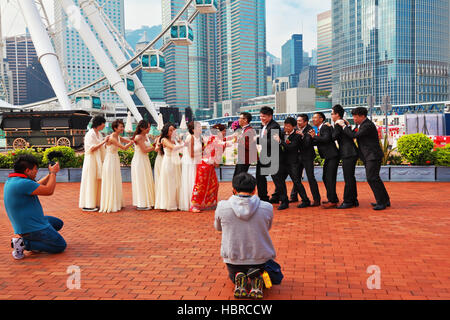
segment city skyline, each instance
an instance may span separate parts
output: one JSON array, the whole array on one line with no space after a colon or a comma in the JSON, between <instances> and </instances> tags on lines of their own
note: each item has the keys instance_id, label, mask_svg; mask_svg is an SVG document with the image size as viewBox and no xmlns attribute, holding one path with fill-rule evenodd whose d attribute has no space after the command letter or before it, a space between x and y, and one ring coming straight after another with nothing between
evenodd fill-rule
<instances>
[{"instance_id":1,"label":"city skyline","mask_svg":"<svg viewBox=\"0 0 450 320\"><path fill-rule=\"evenodd\" d=\"M318 13L331 9L331 4L330 0L318 0L313 3L303 0L292 0L279 2L275 0L266 0L267 51L279 58L281 57L281 47L289 39L292 34L303 34L304 42L303 46L305 51L309 53L318 46L316 37L317 27L316 17ZM125 30L134 30L146 26L152 27L162 24L162 14L161 0L125 0ZM17 7L12 4L7 4L2 0L1 5L2 10L7 10L2 14L3 22L3 36L11 36L25 33L25 24ZM54 0L43 0L51 21L54 19L53 8L53 4Z\"/></svg>"}]
</instances>

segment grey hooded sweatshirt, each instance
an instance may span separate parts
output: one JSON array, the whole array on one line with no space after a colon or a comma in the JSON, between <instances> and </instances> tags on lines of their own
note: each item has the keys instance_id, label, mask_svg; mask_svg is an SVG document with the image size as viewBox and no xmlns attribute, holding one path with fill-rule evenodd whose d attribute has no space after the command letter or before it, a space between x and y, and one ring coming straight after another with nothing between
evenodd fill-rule
<instances>
[{"instance_id":1,"label":"grey hooded sweatshirt","mask_svg":"<svg viewBox=\"0 0 450 320\"><path fill-rule=\"evenodd\" d=\"M214 226L218 231L222 231L221 255L225 263L236 265L254 265L266 263L269 259L274 259L276 255L269 233L272 224L273 216L273 206L269 203L260 200L259 196L246 197L232 196L228 200L220 201L216 209Z\"/></svg>"}]
</instances>

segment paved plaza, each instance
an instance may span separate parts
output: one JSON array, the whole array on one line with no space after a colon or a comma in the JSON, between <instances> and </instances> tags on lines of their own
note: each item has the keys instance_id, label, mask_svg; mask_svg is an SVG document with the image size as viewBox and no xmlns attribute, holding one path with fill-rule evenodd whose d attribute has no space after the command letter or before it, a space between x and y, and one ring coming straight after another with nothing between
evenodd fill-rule
<instances>
[{"instance_id":1,"label":"paved plaza","mask_svg":"<svg viewBox=\"0 0 450 320\"><path fill-rule=\"evenodd\" d=\"M1 185L0 232L0 299L213 299L234 299L232 295L233 285L227 277L227 272L220 256L221 234L213 228L214 211L197 214L183 212L137 211L131 206L131 183L124 183L124 199L126 208L118 213L84 213L77 208L79 183L59 183L53 197L40 197L46 214L61 218L66 223L61 232L68 244L66 251L58 255L42 254L27 252L24 260L14 260L11 255L10 241L13 231L3 207L3 185ZM274 211L274 220L271 235L285 277L282 284L265 292L265 299L450 299L450 183L385 183L392 200L392 208L378 213L369 208L373 197L367 183L358 183L360 208L345 210L324 210L320 208L297 209L293 204L288 211ZM68 289L67 282L70 275L67 271L70 266L80 267L81 289ZM368 289L367 280L372 275L366 270L373 265L380 267L381 289ZM227 199L231 194L231 183L221 182L219 199ZM338 196L343 194L343 183L337 183ZM321 194L326 194L323 184L319 183ZM274 190L271 182L268 189Z\"/></svg>"}]
</instances>

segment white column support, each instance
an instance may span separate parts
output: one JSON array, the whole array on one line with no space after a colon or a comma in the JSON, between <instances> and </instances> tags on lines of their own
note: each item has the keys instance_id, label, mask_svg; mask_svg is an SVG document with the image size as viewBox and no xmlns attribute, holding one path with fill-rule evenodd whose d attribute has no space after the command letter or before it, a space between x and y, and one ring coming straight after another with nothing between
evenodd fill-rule
<instances>
[{"instance_id":1,"label":"white column support","mask_svg":"<svg viewBox=\"0 0 450 320\"><path fill-rule=\"evenodd\" d=\"M117 43L116 42L104 22L93 0L80 1L80 6L83 11L105 45L118 66L127 62L127 59ZM135 93L149 112L156 122L158 118L158 115L145 88L142 83L136 75L132 75L136 88ZM128 74L133 70L131 66L128 65L122 69L123 72Z\"/></svg>"},{"instance_id":2,"label":"white column support","mask_svg":"<svg viewBox=\"0 0 450 320\"><path fill-rule=\"evenodd\" d=\"M115 91L132 113L137 122L143 119L137 108L131 96L128 91L125 83L110 60L106 53L101 46L91 29L82 15L78 6L76 6L72 0L56 0L60 2L72 25L78 32L94 58Z\"/></svg>"},{"instance_id":3,"label":"white column support","mask_svg":"<svg viewBox=\"0 0 450 320\"><path fill-rule=\"evenodd\" d=\"M71 110L71 103L69 99L62 72L58 60L58 58L55 52L49 36L42 21L37 7L33 0L22 0L17 2L19 5L30 33L34 45L40 62L56 95L63 110Z\"/></svg>"}]
</instances>

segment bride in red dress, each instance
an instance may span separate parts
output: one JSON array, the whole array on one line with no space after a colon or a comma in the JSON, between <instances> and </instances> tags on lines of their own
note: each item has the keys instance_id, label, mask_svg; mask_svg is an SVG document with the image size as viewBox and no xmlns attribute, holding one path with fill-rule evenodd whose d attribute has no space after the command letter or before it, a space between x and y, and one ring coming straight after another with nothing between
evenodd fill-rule
<instances>
[{"instance_id":1,"label":"bride in red dress","mask_svg":"<svg viewBox=\"0 0 450 320\"><path fill-rule=\"evenodd\" d=\"M197 165L196 177L191 201L192 205L191 211L199 213L203 210L214 210L217 204L219 184L216 173L215 168L219 166L222 161L222 156L225 145L224 140L226 132L226 126L219 124L212 126L213 131L218 134L209 137L204 149L201 163Z\"/></svg>"}]
</instances>

